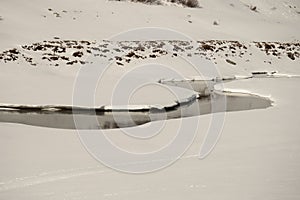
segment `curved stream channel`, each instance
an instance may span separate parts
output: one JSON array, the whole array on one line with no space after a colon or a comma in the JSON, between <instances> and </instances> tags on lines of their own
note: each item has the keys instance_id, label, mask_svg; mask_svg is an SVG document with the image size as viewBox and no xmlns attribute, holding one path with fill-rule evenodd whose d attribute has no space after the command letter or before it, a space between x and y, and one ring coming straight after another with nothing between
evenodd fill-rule
<instances>
[{"instance_id":1,"label":"curved stream channel","mask_svg":"<svg viewBox=\"0 0 300 200\"><path fill-rule=\"evenodd\" d=\"M49 105L43 106L17 105L0 105L0 122L16 123L44 127L66 129L107 129L131 127L151 122L152 121L173 119L207 114L219 112L227 112L247 110L258 109L263 109L272 106L272 101L268 98L246 93L236 93L212 90L209 92L206 90L217 82L212 81L192 81L192 89L199 93L179 101L175 101L173 104L159 107L155 106L144 106L134 107L126 106L117 108L105 106L98 108L93 108ZM162 84L184 87L187 81L169 82L167 81Z\"/></svg>"},{"instance_id":2,"label":"curved stream channel","mask_svg":"<svg viewBox=\"0 0 300 200\"><path fill-rule=\"evenodd\" d=\"M104 107L98 108L89 108L65 106L0 106L0 122L17 123L45 127L68 129L107 129L131 127L147 123L152 121L181 118L207 114L211 113L222 112L240 111L244 110L259 109L270 107L272 103L269 99L255 95L240 93L216 92L209 96L201 97L195 95L182 101L174 103L173 105L162 107L149 106L142 108L121 108L117 109ZM74 118L76 118L76 127L75 125Z\"/></svg>"},{"instance_id":3,"label":"curved stream channel","mask_svg":"<svg viewBox=\"0 0 300 200\"><path fill-rule=\"evenodd\" d=\"M41 106L19 105L0 105L0 122L25 124L29 125L53 128L68 129L107 129L131 127L147 123L152 121L174 119L220 112L227 112L267 108L272 106L272 101L267 98L252 94L220 91L213 90L214 85L218 82L231 81L235 79L220 80L213 80L205 81L201 80L195 81L186 80L176 81L165 81L159 83L171 86L175 86L185 88L190 88L198 93L179 101L175 101L173 104L159 107L150 105L142 106L123 106L116 108L108 106L104 106L97 108L92 108L69 106L61 106L49 105Z\"/></svg>"}]
</instances>

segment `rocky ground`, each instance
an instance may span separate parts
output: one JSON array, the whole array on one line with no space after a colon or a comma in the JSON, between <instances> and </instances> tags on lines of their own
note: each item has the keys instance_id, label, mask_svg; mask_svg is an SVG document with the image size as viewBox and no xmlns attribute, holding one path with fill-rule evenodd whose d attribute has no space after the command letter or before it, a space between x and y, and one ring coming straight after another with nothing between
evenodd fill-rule
<instances>
[{"instance_id":1,"label":"rocky ground","mask_svg":"<svg viewBox=\"0 0 300 200\"><path fill-rule=\"evenodd\" d=\"M99 42L82 40L62 40L55 38L55 40L39 42L31 44L23 45L19 47L7 50L0 53L0 61L5 63L12 62L18 63L22 60L33 66L38 66L42 64L59 67L74 65L86 65L88 56L100 57L104 57L111 61L115 61L118 66L123 66L135 59L152 59L166 55L170 55L174 57L181 56L186 57L199 56L214 61L217 65L216 59L222 59L231 65L236 65L235 58L241 58L248 62L252 54L251 48L257 49L268 58L279 59L286 57L292 60L300 59L300 42L251 42L249 43L236 41L216 40L211 40L197 41L198 46L194 47L191 41L186 41L124 41L120 42L104 41ZM265 60L265 62L271 64L271 60Z\"/></svg>"}]
</instances>

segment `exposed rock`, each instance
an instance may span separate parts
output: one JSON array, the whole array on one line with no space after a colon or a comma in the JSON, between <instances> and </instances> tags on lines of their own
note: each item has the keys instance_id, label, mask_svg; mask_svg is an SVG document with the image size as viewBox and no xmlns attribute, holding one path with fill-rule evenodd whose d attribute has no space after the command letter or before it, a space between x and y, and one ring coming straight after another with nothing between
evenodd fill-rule
<instances>
[{"instance_id":1,"label":"exposed rock","mask_svg":"<svg viewBox=\"0 0 300 200\"><path fill-rule=\"evenodd\" d=\"M236 65L236 63L234 61L227 59L226 58L226 62L232 65Z\"/></svg>"},{"instance_id":2,"label":"exposed rock","mask_svg":"<svg viewBox=\"0 0 300 200\"><path fill-rule=\"evenodd\" d=\"M74 52L72 55L75 57L82 57L83 56L83 52L77 51L79 52Z\"/></svg>"}]
</instances>

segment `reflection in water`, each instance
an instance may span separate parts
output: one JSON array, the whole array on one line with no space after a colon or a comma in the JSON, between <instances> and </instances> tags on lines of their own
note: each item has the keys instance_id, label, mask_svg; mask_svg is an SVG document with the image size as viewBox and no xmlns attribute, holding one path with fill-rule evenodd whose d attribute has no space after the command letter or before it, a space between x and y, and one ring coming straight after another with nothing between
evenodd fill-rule
<instances>
[{"instance_id":1,"label":"reflection in water","mask_svg":"<svg viewBox=\"0 0 300 200\"><path fill-rule=\"evenodd\" d=\"M220 92L214 92L207 96L197 96L195 95L180 102L176 102L172 105L161 107L152 106L128 107L126 106L118 108L108 107L95 108L97 109L79 107L63 106L36 106L4 105L0 106L0 122L17 123L45 127L67 129L107 129L131 127L147 123L152 121L181 118L220 112L226 112L266 108L272 106L272 101L267 98L255 95L242 93ZM76 127L75 124L74 119L76 119Z\"/></svg>"}]
</instances>

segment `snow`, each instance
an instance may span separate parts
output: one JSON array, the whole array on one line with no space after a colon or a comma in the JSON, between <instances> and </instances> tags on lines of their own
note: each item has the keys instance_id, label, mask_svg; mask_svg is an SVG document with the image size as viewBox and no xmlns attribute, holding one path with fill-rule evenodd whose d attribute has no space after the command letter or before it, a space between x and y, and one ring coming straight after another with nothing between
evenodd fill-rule
<instances>
[{"instance_id":1,"label":"snow","mask_svg":"<svg viewBox=\"0 0 300 200\"><path fill-rule=\"evenodd\" d=\"M87 151L81 141L76 130L56 129L0 122L0 199L149 199L300 199L300 167L300 123L298 114L300 110L299 58L292 60L285 56L280 59L267 55L250 44L246 57L230 57L237 65L229 65L221 55L216 55L215 64L221 77L236 77L235 80L215 85L215 89L255 94L272 99L274 106L263 109L223 113L225 117L220 138L213 151L203 160L198 159L200 148L210 127L212 115L207 115L163 121L163 132L146 140L130 137L125 132L146 132L152 126L161 126L160 121L126 129L105 130L101 132L115 144L129 152L152 152L163 147L173 139L182 123L197 121L196 136L191 145L181 158L171 165L155 172L139 174L123 173L112 169L94 159ZM98 0L57 1L37 0L28 1L13 0L0 2L0 51L47 40L57 37L62 39L86 40L100 42L112 38L118 41L119 32L146 27L161 27L177 31L195 40L236 40L246 44L256 41L291 42L299 43L299 22L300 1L248 0L200 0L200 8L185 8L173 6L144 5L139 3ZM84 66L76 65L70 66L62 65L58 67L46 65L31 66L24 61L3 63L0 59L0 104L39 105L72 105L73 90L77 75ZM97 106L112 105L111 98L115 83L125 74L134 71L127 77L131 80L136 78L150 84L134 92L130 100L130 106L135 109L137 105L164 105L173 103L176 96L168 88L154 84L159 80L169 80L175 77L156 77L154 72L144 75L134 70L136 65L152 65L154 60L141 62L137 60L120 68L114 62L99 82L95 98ZM174 58L168 55L154 59L163 65L168 65L181 72L186 79L199 79L193 68L186 69L186 60L179 58ZM182 35L153 35L149 32L144 39L142 34L127 35L134 40L162 39L167 40L182 39ZM274 76L249 78L256 71L261 72L278 72ZM177 89L181 96L187 97L194 92ZM251 11L250 6L256 6L258 12ZM220 25L213 25L213 21L218 21ZM55 16L55 12L59 13L60 17ZM200 67L205 71L205 65Z\"/></svg>"}]
</instances>

